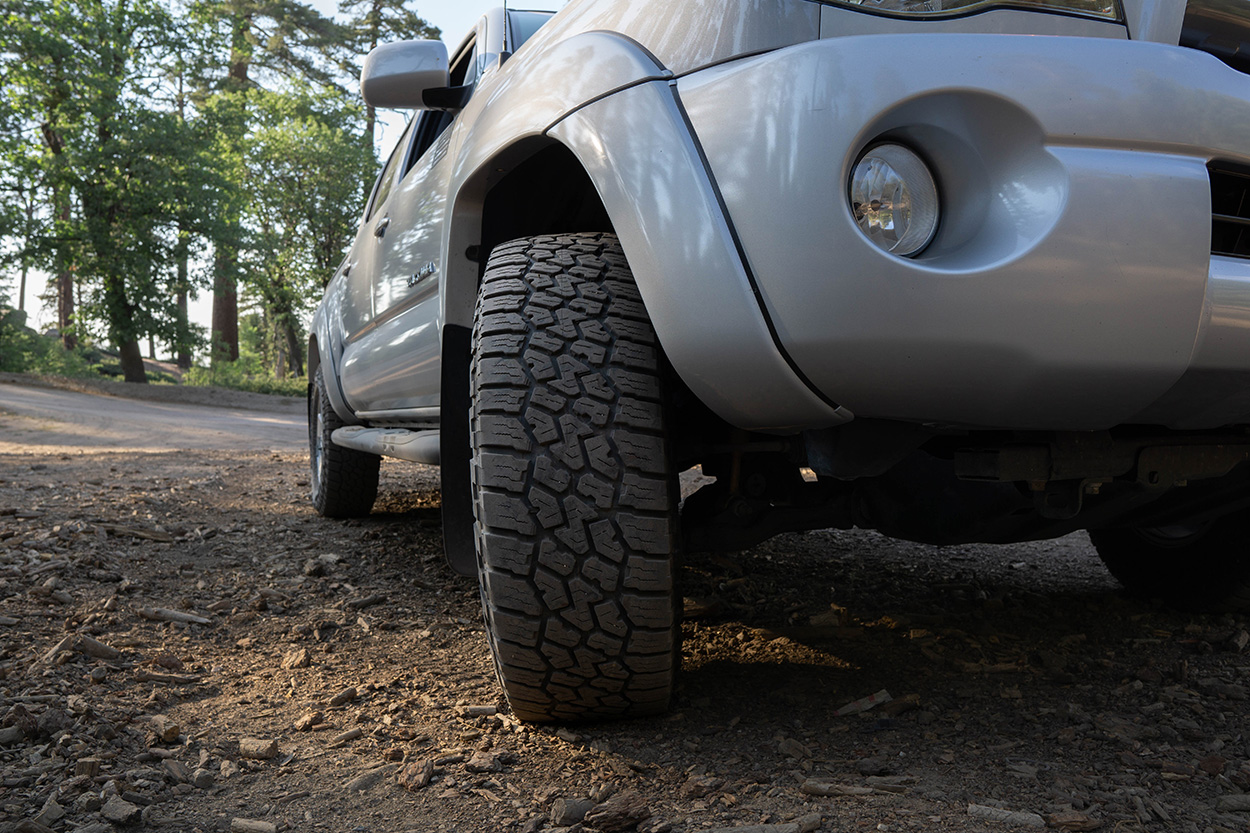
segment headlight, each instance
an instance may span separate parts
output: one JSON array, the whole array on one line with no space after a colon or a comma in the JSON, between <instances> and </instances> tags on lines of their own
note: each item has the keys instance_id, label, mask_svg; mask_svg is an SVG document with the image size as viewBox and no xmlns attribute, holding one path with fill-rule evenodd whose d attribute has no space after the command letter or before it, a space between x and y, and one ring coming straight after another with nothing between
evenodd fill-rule
<instances>
[{"instance_id":1,"label":"headlight","mask_svg":"<svg viewBox=\"0 0 1250 833\"><path fill-rule=\"evenodd\" d=\"M1112 20L1120 20L1117 0L821 0L826 2L862 11L901 17L937 17L964 14L996 8L1024 8L1080 15Z\"/></svg>"},{"instance_id":2,"label":"headlight","mask_svg":"<svg viewBox=\"0 0 1250 833\"><path fill-rule=\"evenodd\" d=\"M860 229L876 246L889 253L903 257L912 257L923 251L933 239L939 224L939 196L935 181L926 164L913 152L904 146L895 144L879 144L865 152L853 169L849 186L850 207Z\"/></svg>"}]
</instances>

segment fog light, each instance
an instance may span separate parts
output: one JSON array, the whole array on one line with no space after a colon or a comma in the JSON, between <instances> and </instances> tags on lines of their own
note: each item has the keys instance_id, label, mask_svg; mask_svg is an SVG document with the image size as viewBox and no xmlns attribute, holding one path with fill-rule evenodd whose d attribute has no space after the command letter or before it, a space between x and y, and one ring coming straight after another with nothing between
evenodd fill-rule
<instances>
[{"instance_id":1,"label":"fog light","mask_svg":"<svg viewBox=\"0 0 1250 833\"><path fill-rule=\"evenodd\" d=\"M869 149L856 164L851 177L849 194L852 211L861 230L873 243L886 252L904 257L911 257L921 253L932 240L938 228L939 216L939 201L936 183L926 164L911 150L896 144L880 144Z\"/></svg>"}]
</instances>

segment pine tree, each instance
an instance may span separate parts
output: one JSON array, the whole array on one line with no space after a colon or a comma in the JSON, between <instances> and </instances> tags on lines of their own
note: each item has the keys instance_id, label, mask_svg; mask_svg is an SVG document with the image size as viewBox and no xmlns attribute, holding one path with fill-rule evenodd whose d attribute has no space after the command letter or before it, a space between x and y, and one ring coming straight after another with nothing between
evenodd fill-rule
<instances>
[{"instance_id":1,"label":"pine tree","mask_svg":"<svg viewBox=\"0 0 1250 833\"><path fill-rule=\"evenodd\" d=\"M350 16L348 24L350 35L348 43L356 54L362 56L366 55L383 42L413 39L440 39L441 33L439 29L430 25L402 0L341 0L339 7L340 13ZM376 113L374 106L366 104L366 118L363 138L369 148L375 147ZM360 70L353 64L351 68L356 75Z\"/></svg>"},{"instance_id":2,"label":"pine tree","mask_svg":"<svg viewBox=\"0 0 1250 833\"><path fill-rule=\"evenodd\" d=\"M228 48L216 56L205 56L205 70L215 68L221 71L212 84L217 97L236 97L267 81L282 77L302 78L329 88L337 84L336 70L346 49L347 30L308 5L294 0L196 0L192 7L193 17ZM231 237L239 235L242 200L229 200L224 206L223 220L228 233L215 244L211 335L214 360L237 361L239 356L238 335L238 286L240 278L239 250ZM246 105L241 102L222 102L215 108L220 127L219 151L233 158L236 188L243 188L239 147L232 147L236 138L247 134Z\"/></svg>"}]
</instances>

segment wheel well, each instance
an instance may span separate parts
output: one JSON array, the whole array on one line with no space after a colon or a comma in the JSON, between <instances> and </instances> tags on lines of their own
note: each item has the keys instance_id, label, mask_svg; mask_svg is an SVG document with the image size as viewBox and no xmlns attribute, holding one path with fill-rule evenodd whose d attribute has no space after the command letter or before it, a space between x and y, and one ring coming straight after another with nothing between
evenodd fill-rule
<instances>
[{"instance_id":1,"label":"wheel well","mask_svg":"<svg viewBox=\"0 0 1250 833\"><path fill-rule=\"evenodd\" d=\"M479 278L484 270L489 254L500 243L524 237L567 232L610 232L614 230L605 208L591 180L573 153L562 145L554 143L535 153L513 169L487 193L483 207L482 232L479 259Z\"/></svg>"},{"instance_id":2,"label":"wheel well","mask_svg":"<svg viewBox=\"0 0 1250 833\"><path fill-rule=\"evenodd\" d=\"M528 143L510 149L487 166L489 171L479 184L490 188L482 199L480 240L470 248L469 257L476 260L477 276L470 284L468 273L449 283L445 322L443 328L442 381L440 425L442 508L445 553L452 568L463 575L475 575L476 565L473 535L474 522L469 471L470 464L469 385L472 310L490 253L498 244L515 239L555 233L613 232L612 224L592 181L572 152L554 141L536 150ZM490 179L506 170L497 182Z\"/></svg>"}]
</instances>

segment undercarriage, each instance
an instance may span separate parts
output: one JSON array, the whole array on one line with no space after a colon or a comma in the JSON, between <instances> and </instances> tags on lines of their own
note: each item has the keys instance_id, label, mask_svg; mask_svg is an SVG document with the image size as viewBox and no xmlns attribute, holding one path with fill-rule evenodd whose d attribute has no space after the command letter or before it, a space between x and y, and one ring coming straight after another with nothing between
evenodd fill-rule
<instances>
[{"instance_id":1,"label":"undercarriage","mask_svg":"<svg viewBox=\"0 0 1250 833\"><path fill-rule=\"evenodd\" d=\"M687 498L682 506L682 526L687 549L732 550L748 548L780 532L824 528L869 528L897 538L932 544L1005 543L1057 537L1081 529L1156 527L1204 523L1250 506L1250 433L1243 429L1186 433L1130 427L1104 432L948 432L886 421L866 421L783 438L726 429L721 442L686 443L684 464L695 460L714 481Z\"/></svg>"}]
</instances>

